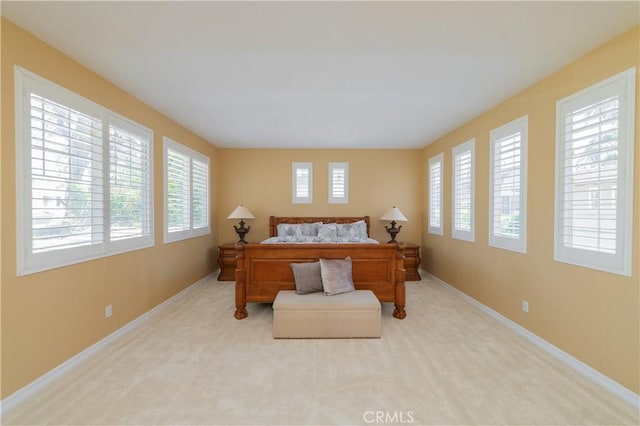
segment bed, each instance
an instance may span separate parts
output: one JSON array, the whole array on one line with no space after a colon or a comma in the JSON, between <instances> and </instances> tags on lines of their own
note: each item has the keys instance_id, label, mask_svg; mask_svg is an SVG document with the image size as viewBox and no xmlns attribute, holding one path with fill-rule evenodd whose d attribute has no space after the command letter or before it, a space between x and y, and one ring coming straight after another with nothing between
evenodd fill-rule
<instances>
[{"instance_id":1,"label":"bed","mask_svg":"<svg viewBox=\"0 0 640 426\"><path fill-rule=\"evenodd\" d=\"M247 303L272 303L280 290L295 290L295 283L290 264L298 262L311 262L320 258L335 259L351 257L354 283L356 290L372 290L380 302L392 302L395 306L393 317L400 319L406 318L405 303L405 294L404 243L381 244L351 243L316 243L300 244L287 242L280 244L270 244L240 243L236 244L235 299L236 304L235 319L242 319L248 316L246 307ZM369 231L369 217L279 217L271 216L269 228L270 237L276 237L278 224L299 224L326 223L349 224L365 220L368 235Z\"/></svg>"}]
</instances>

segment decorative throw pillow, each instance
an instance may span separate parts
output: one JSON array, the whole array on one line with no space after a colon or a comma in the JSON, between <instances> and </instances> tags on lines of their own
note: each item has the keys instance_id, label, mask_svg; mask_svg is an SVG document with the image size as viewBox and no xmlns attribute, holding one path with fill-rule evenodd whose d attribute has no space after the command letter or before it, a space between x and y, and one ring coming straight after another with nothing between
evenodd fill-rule
<instances>
[{"instance_id":1,"label":"decorative throw pillow","mask_svg":"<svg viewBox=\"0 0 640 426\"><path fill-rule=\"evenodd\" d=\"M337 236L347 238L351 241L359 241L368 238L366 224L365 220L356 221L356 222L341 224L337 224Z\"/></svg>"},{"instance_id":2,"label":"decorative throw pillow","mask_svg":"<svg viewBox=\"0 0 640 426\"><path fill-rule=\"evenodd\" d=\"M290 266L293 272L296 288L296 294L305 294L324 291L322 279L321 275L320 262L316 261L317 262L297 263L291 263Z\"/></svg>"},{"instance_id":3,"label":"decorative throw pillow","mask_svg":"<svg viewBox=\"0 0 640 426\"><path fill-rule=\"evenodd\" d=\"M352 265L351 258L347 257L346 259L320 259L320 266L322 279L322 283L325 295L334 295L354 291L355 289L352 276Z\"/></svg>"},{"instance_id":4,"label":"decorative throw pillow","mask_svg":"<svg viewBox=\"0 0 640 426\"><path fill-rule=\"evenodd\" d=\"M330 224L321 224L318 230L318 231L317 235L323 240L329 240L329 239L337 237L337 225L334 223Z\"/></svg>"},{"instance_id":5,"label":"decorative throw pillow","mask_svg":"<svg viewBox=\"0 0 640 426\"><path fill-rule=\"evenodd\" d=\"M315 223L291 224L277 224L277 231L278 237L280 241L289 241L294 240L298 237L303 236L318 236L318 229L322 222L317 222Z\"/></svg>"}]
</instances>

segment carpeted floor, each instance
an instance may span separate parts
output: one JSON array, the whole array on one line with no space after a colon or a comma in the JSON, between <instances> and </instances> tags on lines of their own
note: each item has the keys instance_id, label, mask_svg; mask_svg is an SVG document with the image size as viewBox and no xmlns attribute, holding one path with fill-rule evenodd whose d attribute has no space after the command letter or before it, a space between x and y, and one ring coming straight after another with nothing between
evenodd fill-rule
<instances>
[{"instance_id":1,"label":"carpeted floor","mask_svg":"<svg viewBox=\"0 0 640 426\"><path fill-rule=\"evenodd\" d=\"M211 280L202 283L119 339L28 400L3 415L2 424L114 425L207 424L457 424L546 424L639 424L638 411L567 367L443 287L428 280L407 283L407 318L401 321L391 317L392 305L383 305L382 339L306 340L274 340L271 336L271 305L249 304L249 319L234 320L234 283Z\"/></svg>"}]
</instances>

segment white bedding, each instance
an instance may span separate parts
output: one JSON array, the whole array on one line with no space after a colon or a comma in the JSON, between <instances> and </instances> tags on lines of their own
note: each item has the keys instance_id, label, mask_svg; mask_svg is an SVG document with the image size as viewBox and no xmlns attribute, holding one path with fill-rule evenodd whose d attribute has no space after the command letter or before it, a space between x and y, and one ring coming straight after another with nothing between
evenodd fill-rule
<instances>
[{"instance_id":1,"label":"white bedding","mask_svg":"<svg viewBox=\"0 0 640 426\"><path fill-rule=\"evenodd\" d=\"M325 238L317 236L297 236L294 238L288 238L284 241L282 237L271 237L261 242L263 244L323 244L327 243L336 244L350 243L363 244L380 244L377 240L369 238L361 238L337 237Z\"/></svg>"}]
</instances>

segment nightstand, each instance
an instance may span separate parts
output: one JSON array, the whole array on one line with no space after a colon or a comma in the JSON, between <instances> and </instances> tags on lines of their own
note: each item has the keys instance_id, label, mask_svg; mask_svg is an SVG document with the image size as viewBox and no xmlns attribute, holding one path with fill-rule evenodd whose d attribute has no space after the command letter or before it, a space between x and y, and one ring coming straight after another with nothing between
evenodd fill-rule
<instances>
[{"instance_id":1,"label":"nightstand","mask_svg":"<svg viewBox=\"0 0 640 426\"><path fill-rule=\"evenodd\" d=\"M218 264L220 268L220 272L217 279L220 281L235 281L236 258L235 243L228 243L219 246L219 251Z\"/></svg>"},{"instance_id":2,"label":"nightstand","mask_svg":"<svg viewBox=\"0 0 640 426\"><path fill-rule=\"evenodd\" d=\"M404 264L406 273L405 278L406 281L420 281L421 278L418 272L420 265L421 261L420 256L420 246L416 244L410 243L405 243L406 247L404 253Z\"/></svg>"}]
</instances>

